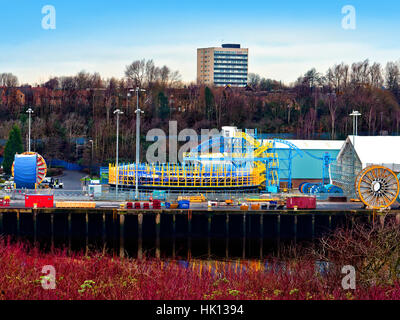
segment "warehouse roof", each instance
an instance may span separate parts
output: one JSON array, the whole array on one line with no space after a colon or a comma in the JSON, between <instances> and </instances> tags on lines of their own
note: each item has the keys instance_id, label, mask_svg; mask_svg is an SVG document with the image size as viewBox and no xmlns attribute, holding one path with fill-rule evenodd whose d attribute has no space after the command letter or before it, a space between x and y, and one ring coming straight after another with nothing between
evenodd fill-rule
<instances>
[{"instance_id":1,"label":"warehouse roof","mask_svg":"<svg viewBox=\"0 0 400 320\"><path fill-rule=\"evenodd\" d=\"M289 142L293 144L300 149L305 150L340 150L342 147L345 141L343 140L286 140ZM285 149L290 148L286 145L281 143L277 143L275 147Z\"/></svg>"},{"instance_id":2,"label":"warehouse roof","mask_svg":"<svg viewBox=\"0 0 400 320\"><path fill-rule=\"evenodd\" d=\"M357 155L361 162L363 167L374 164L377 165L383 165L396 170L395 167L400 166L400 136L355 136L355 150ZM347 144L353 145L353 136L348 136L348 137L339 154L338 155L338 159L344 151Z\"/></svg>"}]
</instances>

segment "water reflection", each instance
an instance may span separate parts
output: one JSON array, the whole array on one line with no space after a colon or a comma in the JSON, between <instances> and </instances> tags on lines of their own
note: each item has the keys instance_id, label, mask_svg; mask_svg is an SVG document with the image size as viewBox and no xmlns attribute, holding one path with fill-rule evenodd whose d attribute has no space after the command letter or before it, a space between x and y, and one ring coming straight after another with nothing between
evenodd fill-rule
<instances>
[{"instance_id":1,"label":"water reflection","mask_svg":"<svg viewBox=\"0 0 400 320\"><path fill-rule=\"evenodd\" d=\"M297 216L281 214L210 214L206 213L178 214L159 214L153 213L120 215L115 212L73 213L66 211L58 211L54 214L44 213L13 213L1 214L0 234L11 236L15 241L22 240L38 244L42 250L47 251L57 248L65 248L72 252L100 251L122 257L142 258L146 256L174 260L178 259L225 260L245 259L260 260L270 256L279 256L281 248L300 243L308 245L330 230L344 223L345 215L309 215Z\"/></svg>"}]
</instances>

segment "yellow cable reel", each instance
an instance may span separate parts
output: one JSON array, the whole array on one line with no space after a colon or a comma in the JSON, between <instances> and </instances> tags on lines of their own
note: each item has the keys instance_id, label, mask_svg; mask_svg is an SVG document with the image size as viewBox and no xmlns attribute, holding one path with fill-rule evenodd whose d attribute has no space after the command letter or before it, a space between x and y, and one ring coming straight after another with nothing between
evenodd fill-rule
<instances>
[{"instance_id":1,"label":"yellow cable reel","mask_svg":"<svg viewBox=\"0 0 400 320\"><path fill-rule=\"evenodd\" d=\"M360 200L368 207L374 209L378 209L390 207L396 200L399 194L400 187L399 185L399 181L395 173L387 167L376 165L365 167L358 175L355 182L355 187L356 193Z\"/></svg>"}]
</instances>

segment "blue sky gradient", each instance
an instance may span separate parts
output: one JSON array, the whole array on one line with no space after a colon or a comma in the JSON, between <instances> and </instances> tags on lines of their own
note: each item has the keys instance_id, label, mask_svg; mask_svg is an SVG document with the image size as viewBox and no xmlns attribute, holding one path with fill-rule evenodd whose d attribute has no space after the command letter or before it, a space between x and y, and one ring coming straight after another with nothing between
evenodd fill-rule
<instances>
[{"instance_id":1,"label":"blue sky gradient","mask_svg":"<svg viewBox=\"0 0 400 320\"><path fill-rule=\"evenodd\" d=\"M343 61L349 63L366 59L383 63L400 60L400 43L399 39L400 21L400 2L395 0L301 1L288 0L208 1L135 1L117 0L113 2L101 0L94 1L58 0L39 1L33 0L18 0L10 1L0 0L0 27L3 32L0 43L0 72L11 72L17 75L21 82L44 82L50 76L71 75L83 70L90 72L99 71L103 77L122 77L126 65L139 58L154 59L157 66L165 64L180 72L185 82L195 81L196 75L196 47L219 46L222 42L237 43L249 48L249 71L289 83L313 66L324 73L329 66ZM355 30L344 30L341 25L342 15L341 10L344 5L353 5L356 9L357 24ZM56 9L56 30L44 30L41 26L42 15L41 10L44 5L53 5Z\"/></svg>"}]
</instances>

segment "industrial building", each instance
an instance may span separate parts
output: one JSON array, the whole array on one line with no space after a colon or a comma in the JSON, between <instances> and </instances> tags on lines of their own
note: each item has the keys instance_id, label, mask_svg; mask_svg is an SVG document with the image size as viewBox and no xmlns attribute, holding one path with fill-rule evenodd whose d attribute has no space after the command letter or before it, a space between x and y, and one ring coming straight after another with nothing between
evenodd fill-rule
<instances>
[{"instance_id":1,"label":"industrial building","mask_svg":"<svg viewBox=\"0 0 400 320\"><path fill-rule=\"evenodd\" d=\"M293 148L286 144L279 142L276 143L276 150L281 167L280 174L281 186L285 186L285 181L291 180L292 184L291 187L297 189L300 184L305 181L315 183L321 182L323 176L328 179L329 177L329 170L324 171L324 156L331 163L335 161L345 141L343 140L286 140L295 146L299 149L299 152L294 151ZM292 159L290 163L288 159Z\"/></svg>"},{"instance_id":2,"label":"industrial building","mask_svg":"<svg viewBox=\"0 0 400 320\"><path fill-rule=\"evenodd\" d=\"M370 165L382 165L396 172L400 172L400 148L396 147L400 145L400 136L348 136L345 142L342 146L337 158L337 163L344 166L351 166L353 162L353 157L354 155L355 167L360 170Z\"/></svg>"},{"instance_id":3,"label":"industrial building","mask_svg":"<svg viewBox=\"0 0 400 320\"><path fill-rule=\"evenodd\" d=\"M124 164L117 167L109 165L109 183L113 185L117 183L123 187L133 187L137 176L139 185L142 189L163 189L179 191L186 190L219 190L223 191L228 189L237 191L252 190L256 191L263 186L277 191L279 187L278 170L278 163L271 142L262 143L246 132L242 132L233 127L228 127L235 129L229 131L229 136L217 136L200 144L189 152L184 154L184 162L180 164L142 164L138 166L134 164ZM215 153L209 151L217 146L219 152Z\"/></svg>"},{"instance_id":4,"label":"industrial building","mask_svg":"<svg viewBox=\"0 0 400 320\"><path fill-rule=\"evenodd\" d=\"M228 86L244 87L247 85L248 77L248 48L241 48L241 44L223 44L221 48L215 47L197 49L197 82L200 84L220 86Z\"/></svg>"},{"instance_id":5,"label":"industrial building","mask_svg":"<svg viewBox=\"0 0 400 320\"><path fill-rule=\"evenodd\" d=\"M357 196L354 183L357 179L357 176L366 168L370 166L382 166L392 171L397 175L400 171L400 151L397 147L400 143L400 136L348 136L337 157L336 163L332 164L330 169L331 171L332 182L341 187L346 193L355 197Z\"/></svg>"},{"instance_id":6,"label":"industrial building","mask_svg":"<svg viewBox=\"0 0 400 320\"><path fill-rule=\"evenodd\" d=\"M330 173L329 166L335 161L344 141L282 140L278 139L266 140L258 139L257 131L247 130L243 132L235 127L223 127L221 135L215 137L184 154L184 160L182 164L142 164L137 167L133 164L124 164L119 166L119 175L111 164L109 170L109 178L110 184L115 184L118 176L118 184L124 187L131 187L135 185L135 178L138 174L140 187L145 189L192 190L206 189L211 190L250 190L265 190L269 192L277 192L282 188L297 188L301 182L316 183L326 185L330 183Z\"/></svg>"}]
</instances>

